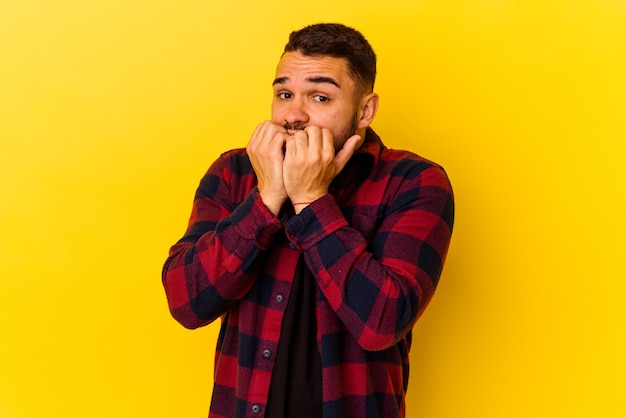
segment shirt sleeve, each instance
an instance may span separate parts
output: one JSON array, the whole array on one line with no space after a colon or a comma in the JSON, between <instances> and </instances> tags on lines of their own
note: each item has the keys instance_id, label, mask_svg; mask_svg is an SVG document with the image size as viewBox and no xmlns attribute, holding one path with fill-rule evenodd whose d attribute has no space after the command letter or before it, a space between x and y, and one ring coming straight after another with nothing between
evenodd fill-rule
<instances>
[{"instance_id":1,"label":"shirt sleeve","mask_svg":"<svg viewBox=\"0 0 626 418\"><path fill-rule=\"evenodd\" d=\"M170 310L174 318L187 328L196 328L207 324L218 318L247 293L254 283L259 262L271 244L276 233L283 228L282 222L263 204L254 185L255 181L251 167L235 175L231 166L233 156L223 156L213 164L202 180L196 193L188 228L182 239L171 248L162 273L162 279ZM250 191L242 196L236 196L243 191Z\"/></svg>"},{"instance_id":2,"label":"shirt sleeve","mask_svg":"<svg viewBox=\"0 0 626 418\"><path fill-rule=\"evenodd\" d=\"M365 236L363 228L350 224L337 204L333 196L329 194L314 202L286 224L288 238L302 249L309 268L315 276L322 292L336 314L364 349L374 351L388 348L406 335L431 299L439 279L451 237L454 209L452 189L446 174L440 167L433 165L426 167L418 165L414 169L392 180L401 184L380 204L380 219L374 232ZM368 221L352 218L352 222L367 225Z\"/></svg>"}]
</instances>

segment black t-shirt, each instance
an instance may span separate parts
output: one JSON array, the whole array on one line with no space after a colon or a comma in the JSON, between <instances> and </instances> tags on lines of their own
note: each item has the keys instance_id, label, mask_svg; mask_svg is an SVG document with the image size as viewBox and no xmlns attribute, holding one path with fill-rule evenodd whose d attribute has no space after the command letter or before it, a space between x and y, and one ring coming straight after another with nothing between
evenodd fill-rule
<instances>
[{"instance_id":1,"label":"black t-shirt","mask_svg":"<svg viewBox=\"0 0 626 418\"><path fill-rule=\"evenodd\" d=\"M318 349L316 335L317 329L316 325L315 304L317 285L313 276L301 256L298 263L288 304L282 324L280 341L278 345L266 412L266 417L273 418L293 417L298 418L322 418L322 386L321 359Z\"/></svg>"}]
</instances>

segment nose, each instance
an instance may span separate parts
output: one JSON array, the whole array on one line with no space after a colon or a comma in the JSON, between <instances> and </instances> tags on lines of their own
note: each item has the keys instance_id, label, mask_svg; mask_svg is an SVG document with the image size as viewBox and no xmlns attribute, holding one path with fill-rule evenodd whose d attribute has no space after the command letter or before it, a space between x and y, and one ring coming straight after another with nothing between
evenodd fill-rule
<instances>
[{"instance_id":1,"label":"nose","mask_svg":"<svg viewBox=\"0 0 626 418\"><path fill-rule=\"evenodd\" d=\"M301 100L295 99L290 100L288 106L284 115L285 122L291 126L295 126L305 124L308 122L308 113L305 104Z\"/></svg>"}]
</instances>

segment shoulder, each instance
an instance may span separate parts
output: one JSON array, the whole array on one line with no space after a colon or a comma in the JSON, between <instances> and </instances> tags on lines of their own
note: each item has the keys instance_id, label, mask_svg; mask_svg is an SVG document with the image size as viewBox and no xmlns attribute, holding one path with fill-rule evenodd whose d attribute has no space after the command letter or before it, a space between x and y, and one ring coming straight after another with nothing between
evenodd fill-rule
<instances>
[{"instance_id":1,"label":"shoulder","mask_svg":"<svg viewBox=\"0 0 626 418\"><path fill-rule=\"evenodd\" d=\"M450 182L447 174L444 168L439 164L408 150L400 150L384 148L381 153L378 166L378 170L391 177L401 178L405 180L418 180L422 182L428 179L432 182L438 183L441 187L450 188Z\"/></svg>"},{"instance_id":2,"label":"shoulder","mask_svg":"<svg viewBox=\"0 0 626 418\"><path fill-rule=\"evenodd\" d=\"M447 175L442 166L414 152L407 150L388 148L376 132L372 128L367 129L365 142L359 154L364 155L368 155L371 159L378 175L388 176L396 176L411 179L425 173L429 173L447 180Z\"/></svg>"},{"instance_id":3,"label":"shoulder","mask_svg":"<svg viewBox=\"0 0 626 418\"><path fill-rule=\"evenodd\" d=\"M246 175L251 173L252 169L250 161L245 149L243 148L237 148L222 153L213 163L209 168L207 175L220 175L218 176L234 174L235 175Z\"/></svg>"},{"instance_id":4,"label":"shoulder","mask_svg":"<svg viewBox=\"0 0 626 418\"><path fill-rule=\"evenodd\" d=\"M252 168L248 157L244 149L234 149L223 153L212 163L201 179L196 191L194 204L198 207L209 204L216 204L228 211L232 211L238 205L243 202L252 190L256 187L257 181L256 176Z\"/></svg>"}]
</instances>

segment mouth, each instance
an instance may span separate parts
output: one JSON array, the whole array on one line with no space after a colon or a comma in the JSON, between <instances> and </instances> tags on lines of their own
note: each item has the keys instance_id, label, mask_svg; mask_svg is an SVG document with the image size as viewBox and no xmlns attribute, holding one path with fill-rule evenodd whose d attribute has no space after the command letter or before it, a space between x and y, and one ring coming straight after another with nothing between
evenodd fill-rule
<instances>
[{"instance_id":1,"label":"mouth","mask_svg":"<svg viewBox=\"0 0 626 418\"><path fill-rule=\"evenodd\" d=\"M284 126L290 136L292 136L294 135L296 131L305 129L305 126L300 124L290 125L292 124L286 123Z\"/></svg>"}]
</instances>

